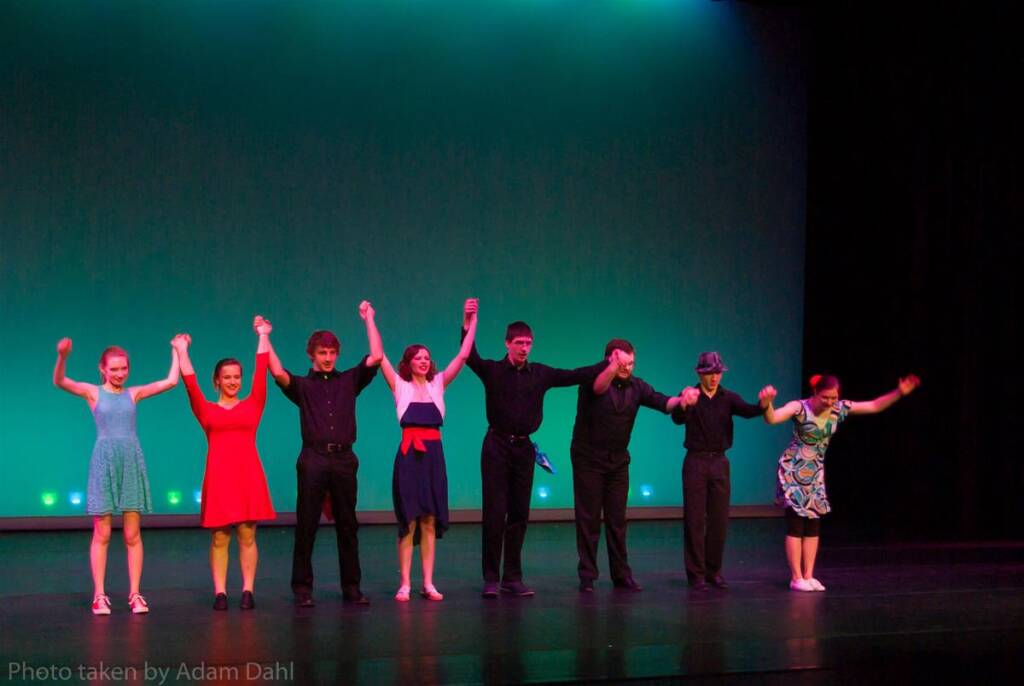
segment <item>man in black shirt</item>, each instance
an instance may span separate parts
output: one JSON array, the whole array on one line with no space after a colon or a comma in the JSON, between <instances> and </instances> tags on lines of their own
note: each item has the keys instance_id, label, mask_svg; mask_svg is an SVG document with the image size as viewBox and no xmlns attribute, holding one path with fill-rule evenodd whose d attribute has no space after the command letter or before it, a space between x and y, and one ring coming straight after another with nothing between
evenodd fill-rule
<instances>
[{"instance_id":1,"label":"man in black shirt","mask_svg":"<svg viewBox=\"0 0 1024 686\"><path fill-rule=\"evenodd\" d=\"M298 376L283 368L277 356L271 352L270 369L278 385L289 399L299 407L301 431L303 441L297 464L298 485L295 538L291 584L297 606L308 607L314 606L312 594L313 582L312 553L325 496L329 493L334 516L343 598L345 602L364 604L369 602L360 589L361 574L358 550L356 507L358 459L352 450L356 437L355 399L376 375L383 354L381 340L374 321L374 311L369 302L362 301L359 311L366 324L370 353L356 366L343 372L334 369L341 344L331 331L316 331L309 338L306 351L313 365L306 376Z\"/></svg>"},{"instance_id":2,"label":"man in black shirt","mask_svg":"<svg viewBox=\"0 0 1024 686\"><path fill-rule=\"evenodd\" d=\"M767 405L766 387L759 392L760 405L746 403L739 395L720 386L721 376L727 369L717 351L700 353L696 369L700 383L683 391L681 403L672 411L673 422L687 426L684 445L687 450L682 469L684 508L684 555L687 578L694 590L707 591L709 583L720 589L728 586L721 572L729 510L730 490L730 465L725 453L733 444L733 415L750 418L762 415Z\"/></svg>"},{"instance_id":3,"label":"man in black shirt","mask_svg":"<svg viewBox=\"0 0 1024 686\"><path fill-rule=\"evenodd\" d=\"M635 362L635 350L631 343L623 339L614 339L606 345L605 356L611 364L597 377L592 385L580 384L577 411L571 447L577 544L579 559L578 568L580 592L593 592L594 582L598 576L597 553L603 509L611 579L616 588L640 592L641 586L633 579L626 548L626 510L629 481L630 456L628 446L638 410L641 405L665 413L671 412L681 401L681 396L667 397L633 374Z\"/></svg>"},{"instance_id":4,"label":"man in black shirt","mask_svg":"<svg viewBox=\"0 0 1024 686\"><path fill-rule=\"evenodd\" d=\"M483 529L482 569L484 578L483 597L496 597L500 592L517 596L532 596L535 592L522 582L521 551L527 526L534 471L535 451L530 437L541 425L544 395L550 388L592 383L600 371L606 367L605 362L572 370L558 369L527 361L533 342L532 331L528 325L521 321L508 324L505 341L507 355L499 360L483 360L473 345L467 364L483 383L489 427L483 441L481 458ZM463 325L463 337L468 325L468 313Z\"/></svg>"}]
</instances>

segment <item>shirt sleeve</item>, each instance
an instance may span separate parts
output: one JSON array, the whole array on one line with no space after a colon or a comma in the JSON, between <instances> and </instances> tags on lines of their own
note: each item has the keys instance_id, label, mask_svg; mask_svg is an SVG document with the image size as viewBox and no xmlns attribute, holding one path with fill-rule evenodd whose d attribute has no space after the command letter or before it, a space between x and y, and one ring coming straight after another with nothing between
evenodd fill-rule
<instances>
[{"instance_id":1,"label":"shirt sleeve","mask_svg":"<svg viewBox=\"0 0 1024 686\"><path fill-rule=\"evenodd\" d=\"M278 385L284 395L296 405L301 407L301 400L303 393L303 386L306 381L305 377L298 376L286 369L285 371L288 375L290 380L287 386Z\"/></svg>"},{"instance_id":2,"label":"shirt sleeve","mask_svg":"<svg viewBox=\"0 0 1024 686\"><path fill-rule=\"evenodd\" d=\"M751 404L746 402L736 393L730 392L730 396L732 401L732 414L738 416L745 418L751 418L763 415L765 410L758 404Z\"/></svg>"},{"instance_id":3,"label":"shirt sleeve","mask_svg":"<svg viewBox=\"0 0 1024 686\"><path fill-rule=\"evenodd\" d=\"M267 392L267 370L269 357L269 353L265 352L256 354L255 367L250 396L249 397L255 405L257 409L257 416L261 415L266 404Z\"/></svg>"},{"instance_id":4,"label":"shirt sleeve","mask_svg":"<svg viewBox=\"0 0 1024 686\"><path fill-rule=\"evenodd\" d=\"M595 364L569 370L549 367L544 367L547 372L546 387L563 387L577 385L592 384L601 371L607 367L607 361L603 360Z\"/></svg>"},{"instance_id":5,"label":"shirt sleeve","mask_svg":"<svg viewBox=\"0 0 1024 686\"><path fill-rule=\"evenodd\" d=\"M654 390L650 385L645 382L640 382L640 396L639 400L640 404L651 409L659 411L668 415L667 407L669 397Z\"/></svg>"},{"instance_id":6,"label":"shirt sleeve","mask_svg":"<svg viewBox=\"0 0 1024 686\"><path fill-rule=\"evenodd\" d=\"M482 380L484 381L486 365L484 361L479 354L474 340L465 364ZM466 329L461 329L460 345L467 333Z\"/></svg>"},{"instance_id":7,"label":"shirt sleeve","mask_svg":"<svg viewBox=\"0 0 1024 686\"><path fill-rule=\"evenodd\" d=\"M195 374L189 374L182 377L184 382L192 411L201 426L205 429L205 425L204 421L206 400L201 391L196 380Z\"/></svg>"},{"instance_id":8,"label":"shirt sleeve","mask_svg":"<svg viewBox=\"0 0 1024 686\"><path fill-rule=\"evenodd\" d=\"M367 386L373 381L379 369L379 365L368 366L366 362L370 355L366 355L357 366L349 370L354 373L355 393L357 395Z\"/></svg>"}]
</instances>

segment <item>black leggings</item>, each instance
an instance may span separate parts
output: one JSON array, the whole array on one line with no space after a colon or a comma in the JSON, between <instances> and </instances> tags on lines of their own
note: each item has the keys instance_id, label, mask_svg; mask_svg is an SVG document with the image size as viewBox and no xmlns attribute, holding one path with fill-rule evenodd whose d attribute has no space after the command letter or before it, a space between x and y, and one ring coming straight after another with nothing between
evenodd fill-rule
<instances>
[{"instance_id":1,"label":"black leggings","mask_svg":"<svg viewBox=\"0 0 1024 686\"><path fill-rule=\"evenodd\" d=\"M787 536L798 538L820 537L820 528L821 518L812 519L798 515L793 509L786 507L785 514L787 529Z\"/></svg>"}]
</instances>

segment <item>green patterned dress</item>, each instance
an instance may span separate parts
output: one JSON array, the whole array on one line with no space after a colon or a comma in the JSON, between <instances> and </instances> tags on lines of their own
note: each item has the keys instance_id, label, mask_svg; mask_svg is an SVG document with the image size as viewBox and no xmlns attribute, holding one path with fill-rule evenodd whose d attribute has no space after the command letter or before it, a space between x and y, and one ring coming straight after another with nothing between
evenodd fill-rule
<instances>
[{"instance_id":1,"label":"green patterned dress","mask_svg":"<svg viewBox=\"0 0 1024 686\"><path fill-rule=\"evenodd\" d=\"M136 433L136 405L127 389L121 393L111 393L100 387L98 399L93 413L97 429L97 436L90 461L87 494L87 512L91 515L118 514L128 511L148 513L153 510L145 462Z\"/></svg>"},{"instance_id":2,"label":"green patterned dress","mask_svg":"<svg viewBox=\"0 0 1024 686\"><path fill-rule=\"evenodd\" d=\"M824 460L829 441L839 426L849 414L851 403L845 400L838 401L823 420L813 414L807 400L800 400L800 410L792 418L794 425L793 438L779 460L776 503L780 506L791 508L797 515L813 519L830 512L830 507L825 488Z\"/></svg>"}]
</instances>

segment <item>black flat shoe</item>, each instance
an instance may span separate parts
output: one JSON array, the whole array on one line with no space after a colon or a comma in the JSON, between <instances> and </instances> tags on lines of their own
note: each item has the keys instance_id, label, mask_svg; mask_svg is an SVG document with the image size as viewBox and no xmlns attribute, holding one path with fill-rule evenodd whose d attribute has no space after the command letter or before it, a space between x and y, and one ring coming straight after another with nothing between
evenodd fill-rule
<instances>
[{"instance_id":1,"label":"black flat shoe","mask_svg":"<svg viewBox=\"0 0 1024 686\"><path fill-rule=\"evenodd\" d=\"M356 590L348 591L343 593L343 602L349 604L368 605L370 601L359 589L354 589Z\"/></svg>"},{"instance_id":2,"label":"black flat shoe","mask_svg":"<svg viewBox=\"0 0 1024 686\"><path fill-rule=\"evenodd\" d=\"M579 593L594 593L594 579L581 579L579 583Z\"/></svg>"},{"instance_id":3,"label":"black flat shoe","mask_svg":"<svg viewBox=\"0 0 1024 686\"><path fill-rule=\"evenodd\" d=\"M627 577L624 579L614 582L614 586L616 589L621 591L638 592L642 591L642 586L631 577Z\"/></svg>"},{"instance_id":4,"label":"black flat shoe","mask_svg":"<svg viewBox=\"0 0 1024 686\"><path fill-rule=\"evenodd\" d=\"M228 608L228 601L226 593L216 593L213 605L213 610L218 611L226 611Z\"/></svg>"},{"instance_id":5,"label":"black flat shoe","mask_svg":"<svg viewBox=\"0 0 1024 686\"><path fill-rule=\"evenodd\" d=\"M240 604L240 608L244 610L250 610L255 608L254 596L251 591L245 590L242 594Z\"/></svg>"},{"instance_id":6,"label":"black flat shoe","mask_svg":"<svg viewBox=\"0 0 1024 686\"><path fill-rule=\"evenodd\" d=\"M720 574L706 580L712 586L719 589L725 589L729 587L729 585L722 575Z\"/></svg>"},{"instance_id":7,"label":"black flat shoe","mask_svg":"<svg viewBox=\"0 0 1024 686\"><path fill-rule=\"evenodd\" d=\"M294 601L297 607L310 608L315 606L314 599L310 593L296 593Z\"/></svg>"}]
</instances>

